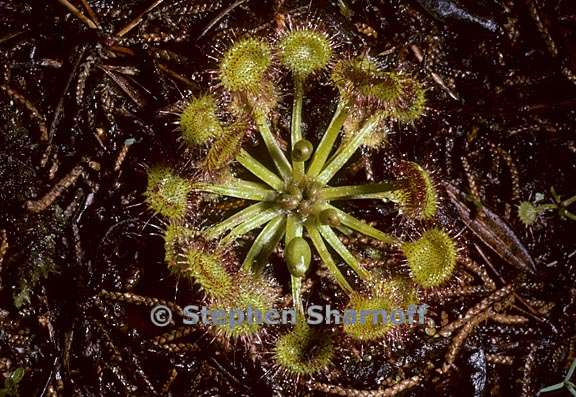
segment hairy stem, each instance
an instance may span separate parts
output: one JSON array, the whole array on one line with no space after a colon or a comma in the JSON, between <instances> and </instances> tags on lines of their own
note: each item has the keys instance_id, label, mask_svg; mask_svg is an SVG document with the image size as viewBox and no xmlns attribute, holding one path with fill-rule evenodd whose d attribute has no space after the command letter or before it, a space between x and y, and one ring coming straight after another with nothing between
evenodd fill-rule
<instances>
[{"instance_id":1,"label":"hairy stem","mask_svg":"<svg viewBox=\"0 0 576 397\"><path fill-rule=\"evenodd\" d=\"M301 292L302 278L291 275L291 289L293 300L293 304L297 312L297 316L304 315L304 309L301 296Z\"/></svg>"},{"instance_id":2,"label":"hairy stem","mask_svg":"<svg viewBox=\"0 0 576 397\"><path fill-rule=\"evenodd\" d=\"M549 210L554 210L558 208L558 205L556 204L543 204L536 206L536 210L537 209L539 213L542 212Z\"/></svg>"},{"instance_id":3,"label":"hairy stem","mask_svg":"<svg viewBox=\"0 0 576 397\"><path fill-rule=\"evenodd\" d=\"M562 215L574 221L576 221L576 215L566 210L564 210L563 212L562 210Z\"/></svg>"},{"instance_id":4,"label":"hairy stem","mask_svg":"<svg viewBox=\"0 0 576 397\"><path fill-rule=\"evenodd\" d=\"M572 203L576 202L576 195L575 195L571 197L562 201L561 205L565 207L567 207L571 205Z\"/></svg>"},{"instance_id":5,"label":"hairy stem","mask_svg":"<svg viewBox=\"0 0 576 397\"><path fill-rule=\"evenodd\" d=\"M303 228L301 223L295 215L290 214L287 218L286 232L285 245L287 246L293 238L298 237L302 237Z\"/></svg>"}]
</instances>

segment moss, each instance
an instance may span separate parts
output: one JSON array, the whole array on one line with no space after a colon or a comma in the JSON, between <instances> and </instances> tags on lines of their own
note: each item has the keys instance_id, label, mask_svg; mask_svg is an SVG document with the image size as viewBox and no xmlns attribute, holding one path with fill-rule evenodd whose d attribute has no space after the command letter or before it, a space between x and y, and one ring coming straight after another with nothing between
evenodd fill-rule
<instances>
[{"instance_id":1,"label":"moss","mask_svg":"<svg viewBox=\"0 0 576 397\"><path fill-rule=\"evenodd\" d=\"M19 309L29 304L35 295L34 290L45 280L59 271L57 261L59 257L58 242L59 237L65 234L66 219L63 210L55 204L40 214L33 214L22 219L22 224L19 220L15 225L18 231L18 237L14 249L25 241L30 241L20 248L25 256L17 266L18 276L18 288L13 291L13 299L15 306ZM13 267L17 263L11 263Z\"/></svg>"},{"instance_id":2,"label":"moss","mask_svg":"<svg viewBox=\"0 0 576 397\"><path fill-rule=\"evenodd\" d=\"M19 391L19 385L23 378L26 372L25 368L19 367L13 371L10 375L5 378L3 387L0 391L0 397L17 397L21 395Z\"/></svg>"}]
</instances>

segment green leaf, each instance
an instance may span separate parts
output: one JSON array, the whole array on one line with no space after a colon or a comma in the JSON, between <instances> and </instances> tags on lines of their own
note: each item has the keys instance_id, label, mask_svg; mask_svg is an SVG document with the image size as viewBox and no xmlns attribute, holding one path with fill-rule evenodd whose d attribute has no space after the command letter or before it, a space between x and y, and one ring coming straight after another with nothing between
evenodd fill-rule
<instances>
[{"instance_id":1,"label":"green leaf","mask_svg":"<svg viewBox=\"0 0 576 397\"><path fill-rule=\"evenodd\" d=\"M249 153L242 149L236 158L238 162L254 175L273 188L278 191L283 190L284 186L284 182L275 174L253 157Z\"/></svg>"},{"instance_id":2,"label":"green leaf","mask_svg":"<svg viewBox=\"0 0 576 397\"><path fill-rule=\"evenodd\" d=\"M546 387L540 390L537 394L538 396L541 394L550 392L562 389L564 387L564 383L559 383L554 385Z\"/></svg>"},{"instance_id":3,"label":"green leaf","mask_svg":"<svg viewBox=\"0 0 576 397\"><path fill-rule=\"evenodd\" d=\"M286 157L282 151L278 143L270 130L269 123L264 113L260 110L254 110L254 120L271 157L280 173L285 181L290 180L292 173L292 168Z\"/></svg>"},{"instance_id":4,"label":"green leaf","mask_svg":"<svg viewBox=\"0 0 576 397\"><path fill-rule=\"evenodd\" d=\"M277 194L275 191L267 189L264 185L238 179L231 181L225 185L221 185L208 183L198 183L193 185L193 189L200 191L231 197L233 197L256 201L270 201L274 200Z\"/></svg>"},{"instance_id":5,"label":"green leaf","mask_svg":"<svg viewBox=\"0 0 576 397\"><path fill-rule=\"evenodd\" d=\"M365 138L373 132L381 121L381 115L374 115L365 121L361 129L349 140L344 143L338 150L330 162L322 171L318 177L318 180L322 183L328 183L332 178L348 161L362 144Z\"/></svg>"},{"instance_id":6,"label":"green leaf","mask_svg":"<svg viewBox=\"0 0 576 397\"><path fill-rule=\"evenodd\" d=\"M382 194L397 190L397 188L391 183L385 182L380 183L348 186L328 187L321 190L321 197L327 200L337 200L360 199L366 199L381 198Z\"/></svg>"},{"instance_id":7,"label":"green leaf","mask_svg":"<svg viewBox=\"0 0 576 397\"><path fill-rule=\"evenodd\" d=\"M313 225L306 224L306 228L316 250L324 263L341 288L348 294L352 293L353 289L338 268L326 246L318 229L317 226Z\"/></svg>"},{"instance_id":8,"label":"green leaf","mask_svg":"<svg viewBox=\"0 0 576 397\"><path fill-rule=\"evenodd\" d=\"M352 229L365 235L384 242L388 244L395 244L399 241L393 236L389 234L383 232L363 222L341 210L333 206L329 205L326 207L335 209L338 213L341 219L342 224Z\"/></svg>"},{"instance_id":9,"label":"green leaf","mask_svg":"<svg viewBox=\"0 0 576 397\"><path fill-rule=\"evenodd\" d=\"M366 280L370 278L370 274L362 267L354 256L341 241L338 237L334 232L330 226L326 225L320 225L319 229L322 236L328 243L342 258L358 275L361 279Z\"/></svg>"},{"instance_id":10,"label":"green leaf","mask_svg":"<svg viewBox=\"0 0 576 397\"><path fill-rule=\"evenodd\" d=\"M257 216L266 210L270 208L270 204L261 202L252 205L236 213L225 220L210 227L205 230L205 234L206 238L211 239L215 238L226 231L229 230L251 218Z\"/></svg>"},{"instance_id":11,"label":"green leaf","mask_svg":"<svg viewBox=\"0 0 576 397\"><path fill-rule=\"evenodd\" d=\"M272 208L266 208L258 213L258 214L250 217L246 217L244 221L233 228L228 235L223 238L220 243L223 245L227 245L241 236L256 228L257 228L266 223L278 215L282 213L282 209Z\"/></svg>"},{"instance_id":12,"label":"green leaf","mask_svg":"<svg viewBox=\"0 0 576 397\"><path fill-rule=\"evenodd\" d=\"M258 274L268 258L284 235L286 221L286 217L284 215L280 215L270 221L262 230L253 243L242 265L242 271L250 270L254 273Z\"/></svg>"},{"instance_id":13,"label":"green leaf","mask_svg":"<svg viewBox=\"0 0 576 397\"><path fill-rule=\"evenodd\" d=\"M311 163L306 174L310 177L315 177L321 172L332 150L339 133L348 115L348 111L346 109L346 103L341 101L338 106L328 127L318 146Z\"/></svg>"}]
</instances>

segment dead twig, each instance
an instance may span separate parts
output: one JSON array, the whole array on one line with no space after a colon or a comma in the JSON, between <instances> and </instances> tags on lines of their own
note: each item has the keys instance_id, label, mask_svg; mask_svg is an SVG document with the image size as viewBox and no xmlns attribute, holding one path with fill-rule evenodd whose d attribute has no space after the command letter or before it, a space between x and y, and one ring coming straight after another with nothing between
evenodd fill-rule
<instances>
[{"instance_id":1,"label":"dead twig","mask_svg":"<svg viewBox=\"0 0 576 397\"><path fill-rule=\"evenodd\" d=\"M327 384L318 382L312 384L312 388L323 393L347 397L391 397L399 394L418 385L424 378L420 376L414 376L404 380L388 388L381 390L363 390L344 388L340 386Z\"/></svg>"},{"instance_id":2,"label":"dead twig","mask_svg":"<svg viewBox=\"0 0 576 397\"><path fill-rule=\"evenodd\" d=\"M514 360L515 359L511 356L492 354L486 354L486 361L490 363L502 365L512 365Z\"/></svg>"},{"instance_id":3,"label":"dead twig","mask_svg":"<svg viewBox=\"0 0 576 397\"><path fill-rule=\"evenodd\" d=\"M128 153L130 146L134 143L134 139L127 139L124 143L124 144L116 159L114 167L114 171L119 171Z\"/></svg>"},{"instance_id":4,"label":"dead twig","mask_svg":"<svg viewBox=\"0 0 576 397\"><path fill-rule=\"evenodd\" d=\"M205 35L224 17L233 10L237 7L246 2L248 0L238 0L226 8L215 17L211 20L204 30L201 33L198 37L198 39L202 38Z\"/></svg>"},{"instance_id":5,"label":"dead twig","mask_svg":"<svg viewBox=\"0 0 576 397\"><path fill-rule=\"evenodd\" d=\"M96 14L95 13L89 4L87 0L81 0L83 6L88 14L90 18L97 26L97 28L100 28L100 24Z\"/></svg>"},{"instance_id":6,"label":"dead twig","mask_svg":"<svg viewBox=\"0 0 576 397\"><path fill-rule=\"evenodd\" d=\"M117 292L113 291L101 290L98 295L99 296L107 300L125 302L137 305L147 306L149 307L158 305L162 305L166 306L172 310L172 312L177 314L181 316L183 315L183 309L179 306L172 302L166 301L161 299L142 296L128 292Z\"/></svg>"},{"instance_id":7,"label":"dead twig","mask_svg":"<svg viewBox=\"0 0 576 397\"><path fill-rule=\"evenodd\" d=\"M518 325L527 323L529 320L528 318L523 316L517 315L511 315L498 313L494 313L490 318L492 320L498 323L506 325Z\"/></svg>"},{"instance_id":8,"label":"dead twig","mask_svg":"<svg viewBox=\"0 0 576 397\"><path fill-rule=\"evenodd\" d=\"M140 24L145 16L151 11L162 3L165 0L155 0L152 4L139 14L130 22L123 28L119 32L114 35L117 37L122 37L128 33L134 28Z\"/></svg>"},{"instance_id":9,"label":"dead twig","mask_svg":"<svg viewBox=\"0 0 576 397\"><path fill-rule=\"evenodd\" d=\"M83 165L79 164L70 171L70 173L63 178L46 194L41 198L37 200L28 200L25 205L25 208L32 212L41 212L45 210L65 191L73 184L75 183L80 176L84 173L84 169Z\"/></svg>"},{"instance_id":10,"label":"dead twig","mask_svg":"<svg viewBox=\"0 0 576 397\"><path fill-rule=\"evenodd\" d=\"M48 132L46 124L45 119L40 113L36 106L27 99L22 95L13 89L5 85L0 85L0 89L4 91L7 95L17 102L24 106L29 112L31 116L37 123L41 133L41 141L48 141Z\"/></svg>"},{"instance_id":11,"label":"dead twig","mask_svg":"<svg viewBox=\"0 0 576 397\"><path fill-rule=\"evenodd\" d=\"M430 71L431 76L435 83L439 85L444 91L448 93L451 98L457 101L460 100L459 96L449 88L442 78L436 73L432 71ZM414 55L419 62L422 63L424 59L422 52L419 47L413 44L410 47Z\"/></svg>"},{"instance_id":12,"label":"dead twig","mask_svg":"<svg viewBox=\"0 0 576 397\"><path fill-rule=\"evenodd\" d=\"M161 391L160 395L164 396L169 394L170 389L176 378L178 374L177 369L173 368L170 373L168 377L161 390Z\"/></svg>"},{"instance_id":13,"label":"dead twig","mask_svg":"<svg viewBox=\"0 0 576 397\"><path fill-rule=\"evenodd\" d=\"M92 29L97 29L98 27L92 20L87 17L76 7L67 0L57 0L58 2L64 6L71 12L87 26Z\"/></svg>"},{"instance_id":14,"label":"dead twig","mask_svg":"<svg viewBox=\"0 0 576 397\"><path fill-rule=\"evenodd\" d=\"M478 313L473 317L469 318L469 321L464 325L460 331L452 340L445 357L445 361L441 370L442 374L448 372L453 365L464 342L473 331L477 325L484 321L492 315L491 309L488 309L480 313Z\"/></svg>"},{"instance_id":15,"label":"dead twig","mask_svg":"<svg viewBox=\"0 0 576 397\"><path fill-rule=\"evenodd\" d=\"M0 248L0 272L1 270L1 266L3 262L4 257L9 247L9 244L6 230L2 229L0 232L1 239Z\"/></svg>"},{"instance_id":16,"label":"dead twig","mask_svg":"<svg viewBox=\"0 0 576 397\"><path fill-rule=\"evenodd\" d=\"M466 256L462 256L459 260L461 264L474 273L481 279L484 285L487 289L491 291L496 289L496 285L494 281L490 277L485 269L473 260Z\"/></svg>"},{"instance_id":17,"label":"dead twig","mask_svg":"<svg viewBox=\"0 0 576 397\"><path fill-rule=\"evenodd\" d=\"M440 335L447 337L454 331L467 323L484 312L495 303L509 296L514 291L515 287L512 283L496 291L468 310L463 317L444 326L440 331Z\"/></svg>"}]
</instances>

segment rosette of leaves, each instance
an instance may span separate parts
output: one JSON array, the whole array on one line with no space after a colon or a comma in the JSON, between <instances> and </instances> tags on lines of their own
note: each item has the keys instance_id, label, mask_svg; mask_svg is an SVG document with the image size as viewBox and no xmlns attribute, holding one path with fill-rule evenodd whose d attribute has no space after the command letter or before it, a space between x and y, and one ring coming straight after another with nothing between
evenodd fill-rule
<instances>
[{"instance_id":1,"label":"rosette of leaves","mask_svg":"<svg viewBox=\"0 0 576 397\"><path fill-rule=\"evenodd\" d=\"M301 286L313 258L317 256L352 302L359 297L353 285L363 283L373 286L369 299L382 299L391 289L376 282L338 235L354 232L396 247L405 254L410 271L409 288L431 288L443 284L450 278L456 263L456 246L447 233L436 228L423 232L421 239L409 243L374 227L343 210L340 203L348 200L379 199L397 203L400 214L419 220L432 221L437 211L437 196L433 180L425 169L413 162L402 162L396 179L367 184L338 186L331 185L337 174L373 135L382 132L384 123L391 121L412 123L424 114L425 91L420 82L408 74L382 70L368 57L334 60L333 43L324 32L311 29L296 29L279 39L274 47L262 38L246 38L238 40L222 55L218 75L221 89L226 92L225 106L217 107L215 101L205 96L192 100L180 122L183 138L187 144L205 151L205 158L199 168L206 171L200 180L191 177L186 188L174 182L159 184L157 175L151 171L146 197L151 207L169 218L178 219L183 213L172 208L185 208L187 194L204 194L245 200L248 204L233 214L196 231L197 237L181 239L185 242L179 245L187 258L178 269L200 285L217 300L238 298L239 285L245 282L244 274L265 278L263 269L278 245L283 245L286 265L291 275L291 289L294 307L302 314ZM338 104L326 131L315 145L303 135L302 118L307 80L330 76L330 82L339 93ZM270 116L277 108L279 87L277 74L286 72L292 76L294 91L292 106L290 135L286 149L273 129ZM287 341L312 338L304 327L278 340L277 361L289 371L299 374L309 374L318 371L331 351L328 347L321 349L322 358L311 365L287 361L303 355L286 351ZM235 249L237 240L251 235L258 232L234 270L203 266L201 272L193 270L200 263L214 265L218 260L209 256ZM270 160L259 159L243 146L248 134L261 142ZM356 274L354 282L344 275L337 264L340 259ZM191 249L198 258L206 257L201 261L191 261ZM341 134L345 123L356 127ZM173 198L165 194L164 190L179 192ZM237 177L240 169L252 179ZM232 287L218 291L212 284ZM197 240L203 241L203 249L198 250ZM178 239L172 228L171 239ZM385 332L374 332L379 338ZM221 119L217 114L228 115Z\"/></svg>"}]
</instances>

